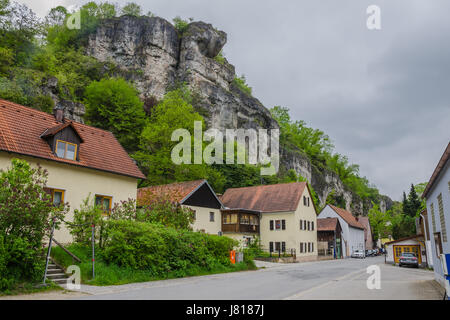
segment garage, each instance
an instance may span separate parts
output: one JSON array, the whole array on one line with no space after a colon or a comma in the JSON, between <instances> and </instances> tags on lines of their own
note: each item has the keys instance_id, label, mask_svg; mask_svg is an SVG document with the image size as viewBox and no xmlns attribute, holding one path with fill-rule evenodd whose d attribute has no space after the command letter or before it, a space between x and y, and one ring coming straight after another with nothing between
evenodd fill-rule
<instances>
[{"instance_id":1,"label":"garage","mask_svg":"<svg viewBox=\"0 0 450 320\"><path fill-rule=\"evenodd\" d=\"M419 266L424 267L426 266L426 255L424 239L423 234L417 235L388 242L385 243L386 255L386 263L398 265L399 261L399 258L403 253L408 252L415 253L418 258Z\"/></svg>"}]
</instances>

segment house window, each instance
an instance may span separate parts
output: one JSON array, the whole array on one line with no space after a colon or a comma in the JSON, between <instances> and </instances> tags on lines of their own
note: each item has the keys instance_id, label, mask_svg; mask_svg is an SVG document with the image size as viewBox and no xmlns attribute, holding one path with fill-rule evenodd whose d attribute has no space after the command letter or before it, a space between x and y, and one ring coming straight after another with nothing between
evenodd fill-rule
<instances>
[{"instance_id":1,"label":"house window","mask_svg":"<svg viewBox=\"0 0 450 320\"><path fill-rule=\"evenodd\" d=\"M269 252L273 252L273 242L269 242Z\"/></svg>"},{"instance_id":2,"label":"house window","mask_svg":"<svg viewBox=\"0 0 450 320\"><path fill-rule=\"evenodd\" d=\"M302 253L303 253L303 244L304 243L300 242L300 248L299 252Z\"/></svg>"},{"instance_id":3,"label":"house window","mask_svg":"<svg viewBox=\"0 0 450 320\"><path fill-rule=\"evenodd\" d=\"M210 212L210 222L214 222L215 217L215 213L214 212Z\"/></svg>"},{"instance_id":4,"label":"house window","mask_svg":"<svg viewBox=\"0 0 450 320\"><path fill-rule=\"evenodd\" d=\"M60 189L58 189L44 188L44 191L50 196L52 204L57 207L59 207L63 202L64 204L64 199L65 191Z\"/></svg>"},{"instance_id":5,"label":"house window","mask_svg":"<svg viewBox=\"0 0 450 320\"><path fill-rule=\"evenodd\" d=\"M280 230L281 228L281 220L276 220L275 223L275 228L276 230Z\"/></svg>"},{"instance_id":6,"label":"house window","mask_svg":"<svg viewBox=\"0 0 450 320\"><path fill-rule=\"evenodd\" d=\"M254 215L250 215L250 223L251 225L255 225L255 226L259 225L258 217Z\"/></svg>"},{"instance_id":7,"label":"house window","mask_svg":"<svg viewBox=\"0 0 450 320\"><path fill-rule=\"evenodd\" d=\"M272 220L270 220L270 230L274 230L274 221Z\"/></svg>"},{"instance_id":8,"label":"house window","mask_svg":"<svg viewBox=\"0 0 450 320\"><path fill-rule=\"evenodd\" d=\"M280 247L280 242L275 242L275 252L279 252L281 248Z\"/></svg>"},{"instance_id":9,"label":"house window","mask_svg":"<svg viewBox=\"0 0 450 320\"><path fill-rule=\"evenodd\" d=\"M307 205L309 208L310 204L310 199L308 196L307 201Z\"/></svg>"},{"instance_id":10,"label":"house window","mask_svg":"<svg viewBox=\"0 0 450 320\"><path fill-rule=\"evenodd\" d=\"M285 230L286 228L286 221L285 220L281 220L282 224L282 230Z\"/></svg>"},{"instance_id":11,"label":"house window","mask_svg":"<svg viewBox=\"0 0 450 320\"><path fill-rule=\"evenodd\" d=\"M57 140L56 145L56 155L61 158L72 160L76 160L77 148L77 144L75 144L60 140Z\"/></svg>"},{"instance_id":12,"label":"house window","mask_svg":"<svg viewBox=\"0 0 450 320\"><path fill-rule=\"evenodd\" d=\"M312 243L308 242L308 252L311 252L311 244Z\"/></svg>"},{"instance_id":13,"label":"house window","mask_svg":"<svg viewBox=\"0 0 450 320\"><path fill-rule=\"evenodd\" d=\"M240 224L249 225L250 223L250 219L249 215L244 215L246 214L242 215L241 214L240 220Z\"/></svg>"},{"instance_id":14,"label":"house window","mask_svg":"<svg viewBox=\"0 0 450 320\"><path fill-rule=\"evenodd\" d=\"M442 194L439 194L437 198L438 200L438 204L440 220L441 230L442 238L443 242L447 242L447 236L445 220L444 211L443 207Z\"/></svg>"},{"instance_id":15,"label":"house window","mask_svg":"<svg viewBox=\"0 0 450 320\"><path fill-rule=\"evenodd\" d=\"M438 232L436 233L434 233L434 237L436 252L437 257L439 257L442 252L443 254L441 238L441 234Z\"/></svg>"},{"instance_id":16,"label":"house window","mask_svg":"<svg viewBox=\"0 0 450 320\"><path fill-rule=\"evenodd\" d=\"M311 251L314 252L314 244L312 241L311 246Z\"/></svg>"},{"instance_id":17,"label":"house window","mask_svg":"<svg viewBox=\"0 0 450 320\"><path fill-rule=\"evenodd\" d=\"M307 230L310 231L310 221L308 221L307 224Z\"/></svg>"},{"instance_id":18,"label":"house window","mask_svg":"<svg viewBox=\"0 0 450 320\"><path fill-rule=\"evenodd\" d=\"M195 221L196 219L196 212L197 211L193 210L193 215Z\"/></svg>"},{"instance_id":19,"label":"house window","mask_svg":"<svg viewBox=\"0 0 450 320\"><path fill-rule=\"evenodd\" d=\"M286 244L287 243L283 242L280 244L282 245L281 250L282 252L286 252Z\"/></svg>"},{"instance_id":20,"label":"house window","mask_svg":"<svg viewBox=\"0 0 450 320\"><path fill-rule=\"evenodd\" d=\"M311 230L314 231L314 222L311 222Z\"/></svg>"},{"instance_id":21,"label":"house window","mask_svg":"<svg viewBox=\"0 0 450 320\"><path fill-rule=\"evenodd\" d=\"M110 213L111 209L112 197L99 195L96 195L95 198L95 205L100 208L102 209L104 214L107 215Z\"/></svg>"},{"instance_id":22,"label":"house window","mask_svg":"<svg viewBox=\"0 0 450 320\"><path fill-rule=\"evenodd\" d=\"M306 220L302 221L304 222L303 230L307 230L307 223L306 225L307 221Z\"/></svg>"},{"instance_id":23,"label":"house window","mask_svg":"<svg viewBox=\"0 0 450 320\"><path fill-rule=\"evenodd\" d=\"M303 227L302 222L302 220L300 220L300 230L304 229L301 227Z\"/></svg>"},{"instance_id":24,"label":"house window","mask_svg":"<svg viewBox=\"0 0 450 320\"><path fill-rule=\"evenodd\" d=\"M432 203L430 204L430 208L432 223L433 233L437 232L436 231L436 224L434 210L434 204Z\"/></svg>"},{"instance_id":25,"label":"house window","mask_svg":"<svg viewBox=\"0 0 450 320\"><path fill-rule=\"evenodd\" d=\"M223 223L226 224L236 224L237 222L237 214L225 214L223 217Z\"/></svg>"},{"instance_id":26,"label":"house window","mask_svg":"<svg viewBox=\"0 0 450 320\"><path fill-rule=\"evenodd\" d=\"M306 207L307 205L307 203L306 196L303 196L303 203Z\"/></svg>"}]
</instances>

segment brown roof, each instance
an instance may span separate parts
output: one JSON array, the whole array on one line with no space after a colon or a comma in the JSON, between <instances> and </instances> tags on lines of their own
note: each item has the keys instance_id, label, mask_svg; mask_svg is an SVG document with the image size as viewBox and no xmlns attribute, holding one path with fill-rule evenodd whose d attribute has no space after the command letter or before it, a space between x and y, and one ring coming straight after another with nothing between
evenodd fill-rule
<instances>
[{"instance_id":1,"label":"brown roof","mask_svg":"<svg viewBox=\"0 0 450 320\"><path fill-rule=\"evenodd\" d=\"M0 150L59 162L113 173L142 179L146 178L126 152L111 132L103 130L73 121L69 121L62 124L56 121L53 115L17 104L0 99ZM52 151L49 145L41 136L57 132L70 125L78 133L82 141L79 148L79 161L59 158Z\"/></svg>"},{"instance_id":2,"label":"brown roof","mask_svg":"<svg viewBox=\"0 0 450 320\"><path fill-rule=\"evenodd\" d=\"M421 234L417 234L419 235L415 235L407 237L402 238L392 241L384 243L385 245L399 242L407 240L415 239L416 238L420 238L424 236Z\"/></svg>"},{"instance_id":3,"label":"brown roof","mask_svg":"<svg viewBox=\"0 0 450 320\"><path fill-rule=\"evenodd\" d=\"M362 225L363 225L365 229L369 230L370 228L370 222L368 217L366 216L359 216L358 218L358 222Z\"/></svg>"},{"instance_id":4,"label":"brown roof","mask_svg":"<svg viewBox=\"0 0 450 320\"><path fill-rule=\"evenodd\" d=\"M203 179L201 180L190 181L184 182L180 182L163 185L144 187L146 188L139 188L137 192L137 201L138 205L147 205L151 203L153 199L157 199L160 197L166 197L171 201L181 203L190 195L201 186L205 183L208 183Z\"/></svg>"},{"instance_id":5,"label":"brown roof","mask_svg":"<svg viewBox=\"0 0 450 320\"><path fill-rule=\"evenodd\" d=\"M338 223L339 223L338 218L318 218L317 221L317 231L335 231Z\"/></svg>"},{"instance_id":6,"label":"brown roof","mask_svg":"<svg viewBox=\"0 0 450 320\"><path fill-rule=\"evenodd\" d=\"M450 142L449 142L445 150L432 175L422 195L422 198L425 198L431 189L434 183L439 175L441 171L445 166L447 162L450 157Z\"/></svg>"},{"instance_id":7,"label":"brown roof","mask_svg":"<svg viewBox=\"0 0 450 320\"><path fill-rule=\"evenodd\" d=\"M229 208L240 208L260 211L263 212L277 212L294 211L297 209L299 201L307 183L305 182L296 182L292 183L254 186L248 187L227 189L221 198L222 203Z\"/></svg>"},{"instance_id":8,"label":"brown roof","mask_svg":"<svg viewBox=\"0 0 450 320\"><path fill-rule=\"evenodd\" d=\"M349 211L343 209L330 204L329 203L330 208L331 208L343 219L351 226L355 228L364 229L364 226L359 222L356 219Z\"/></svg>"}]
</instances>

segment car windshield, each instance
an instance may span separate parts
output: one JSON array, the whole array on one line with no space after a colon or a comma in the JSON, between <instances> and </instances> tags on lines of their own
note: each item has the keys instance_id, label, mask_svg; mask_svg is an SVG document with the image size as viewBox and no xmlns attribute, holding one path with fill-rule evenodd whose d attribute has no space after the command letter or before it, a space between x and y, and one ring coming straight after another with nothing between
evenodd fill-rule
<instances>
[{"instance_id":1,"label":"car windshield","mask_svg":"<svg viewBox=\"0 0 450 320\"><path fill-rule=\"evenodd\" d=\"M410 252L406 253L403 253L402 256L407 257L415 257L415 254L413 253L408 253Z\"/></svg>"}]
</instances>

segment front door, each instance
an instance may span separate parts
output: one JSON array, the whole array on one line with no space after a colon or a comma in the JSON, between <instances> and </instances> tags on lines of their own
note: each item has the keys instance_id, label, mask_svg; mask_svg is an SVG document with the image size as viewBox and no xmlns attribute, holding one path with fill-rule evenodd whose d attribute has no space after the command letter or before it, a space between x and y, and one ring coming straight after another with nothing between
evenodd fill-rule
<instances>
[{"instance_id":1,"label":"front door","mask_svg":"<svg viewBox=\"0 0 450 320\"><path fill-rule=\"evenodd\" d=\"M415 253L418 258L418 261L420 265L421 263L421 256L420 245L394 245L393 247L394 255L394 259L395 263L398 263L400 257L403 252L410 252Z\"/></svg>"}]
</instances>

